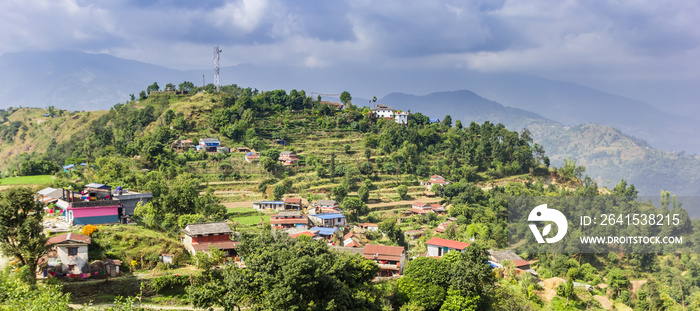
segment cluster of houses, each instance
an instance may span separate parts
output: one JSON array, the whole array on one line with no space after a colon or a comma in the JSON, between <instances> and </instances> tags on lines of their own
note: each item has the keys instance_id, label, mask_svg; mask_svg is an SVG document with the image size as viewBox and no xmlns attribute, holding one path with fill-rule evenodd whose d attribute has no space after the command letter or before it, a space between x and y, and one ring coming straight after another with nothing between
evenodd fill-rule
<instances>
[{"instance_id":1,"label":"cluster of houses","mask_svg":"<svg viewBox=\"0 0 700 311\"><path fill-rule=\"evenodd\" d=\"M274 212L270 217L271 229L285 231L293 238L304 236L325 241L339 251L356 253L377 263L380 269L377 277L400 277L408 260L404 247L369 244L361 235L380 230L376 223L361 223L351 230L337 200L318 200L308 205L300 198L286 198L280 201L272 200L253 202L253 209ZM61 209L62 217L71 225L125 223L128 216L133 214L136 203L145 203L152 198L152 194L129 191L118 187L114 190L108 185L94 183L77 192L67 189L46 188L38 192L37 200L52 204ZM69 232L50 238L46 243L46 255L40 260L45 274L79 278L84 278L99 274L118 275L121 261L108 259L88 264L88 248L91 241L89 236ZM217 249L222 250L227 257L237 258L236 249L238 243L231 239L233 232L226 221L203 223L191 223L181 230L182 243L191 254ZM469 243L435 237L427 240L427 256L439 258L452 251L463 252L469 247ZM518 271L536 274L530 267L530 263L511 251L491 251L489 263L494 268L502 267L505 260L510 261ZM414 215L422 215L428 213L445 213L446 209L439 204L431 204L416 201L408 212ZM425 230L411 230L404 233L412 240L425 235ZM448 217L447 222L441 223L435 231L444 232L456 219ZM433 175L430 180L438 183L447 183L441 176ZM163 261L172 260L172 255L160 254ZM240 257L236 262L244 267Z\"/></svg>"},{"instance_id":2,"label":"cluster of houses","mask_svg":"<svg viewBox=\"0 0 700 311\"><path fill-rule=\"evenodd\" d=\"M231 149L227 147L221 146L221 143L219 139L215 137L209 137L205 138L200 138L198 144L195 145L191 139L181 139L174 141L171 145L172 148L181 151L185 151L190 149L194 149L197 151L202 151L212 153L227 153L231 152ZM248 149L243 147L238 149L238 152L243 152L239 149Z\"/></svg>"}]
</instances>

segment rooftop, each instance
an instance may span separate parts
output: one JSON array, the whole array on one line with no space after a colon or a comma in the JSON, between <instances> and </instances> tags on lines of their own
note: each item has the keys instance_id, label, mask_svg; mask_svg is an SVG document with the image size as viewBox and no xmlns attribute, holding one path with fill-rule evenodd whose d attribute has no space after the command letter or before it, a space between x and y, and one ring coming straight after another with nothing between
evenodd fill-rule
<instances>
[{"instance_id":1,"label":"rooftop","mask_svg":"<svg viewBox=\"0 0 700 311\"><path fill-rule=\"evenodd\" d=\"M323 214L318 214L312 215L320 219L326 220L330 219L345 218L345 216L341 214L333 213L321 213Z\"/></svg>"},{"instance_id":2,"label":"rooftop","mask_svg":"<svg viewBox=\"0 0 700 311\"><path fill-rule=\"evenodd\" d=\"M338 202L334 200L320 200L316 202L317 206L337 206L338 204Z\"/></svg>"},{"instance_id":3,"label":"rooftop","mask_svg":"<svg viewBox=\"0 0 700 311\"><path fill-rule=\"evenodd\" d=\"M285 216L289 217L290 216L297 216L295 217L301 216L301 212L297 210L290 210L286 211L281 211L277 214L270 215L272 216L276 216L276 215L284 217Z\"/></svg>"},{"instance_id":4,"label":"rooftop","mask_svg":"<svg viewBox=\"0 0 700 311\"><path fill-rule=\"evenodd\" d=\"M434 237L426 242L426 244L433 245L461 250L463 250L471 244L468 243L460 242L452 240L445 239Z\"/></svg>"},{"instance_id":5,"label":"rooftop","mask_svg":"<svg viewBox=\"0 0 700 311\"><path fill-rule=\"evenodd\" d=\"M300 198L285 198L284 201L284 203L296 204L300 204L302 203L302 199Z\"/></svg>"},{"instance_id":6,"label":"rooftop","mask_svg":"<svg viewBox=\"0 0 700 311\"><path fill-rule=\"evenodd\" d=\"M363 251L363 255L368 259L400 261L402 256L405 251L403 247L396 246L374 245L366 245Z\"/></svg>"},{"instance_id":7,"label":"rooftop","mask_svg":"<svg viewBox=\"0 0 700 311\"><path fill-rule=\"evenodd\" d=\"M530 264L529 262L523 259L519 256L512 250L505 250L497 251L489 250L489 252L494 261L500 263L504 260L508 260L514 263L516 267L524 266Z\"/></svg>"},{"instance_id":8,"label":"rooftop","mask_svg":"<svg viewBox=\"0 0 700 311\"><path fill-rule=\"evenodd\" d=\"M91 244L91 238L85 235L77 233L66 233L49 238L45 244L45 246L62 243L69 241L87 244Z\"/></svg>"},{"instance_id":9,"label":"rooftop","mask_svg":"<svg viewBox=\"0 0 700 311\"><path fill-rule=\"evenodd\" d=\"M310 231L317 231L318 233L318 235L323 235L328 236L332 235L337 231L342 229L338 228L333 228L317 227L313 227L308 230Z\"/></svg>"},{"instance_id":10,"label":"rooftop","mask_svg":"<svg viewBox=\"0 0 700 311\"><path fill-rule=\"evenodd\" d=\"M208 234L220 234L233 233L229 226L227 225L225 221L220 222L198 223L192 223L188 225L181 231L190 236L194 236Z\"/></svg>"}]
</instances>

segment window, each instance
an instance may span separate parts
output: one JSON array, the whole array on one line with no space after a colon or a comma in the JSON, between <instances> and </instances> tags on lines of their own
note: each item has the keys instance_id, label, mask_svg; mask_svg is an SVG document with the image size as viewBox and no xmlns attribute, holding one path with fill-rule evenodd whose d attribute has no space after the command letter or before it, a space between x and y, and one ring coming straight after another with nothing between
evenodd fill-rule
<instances>
[{"instance_id":1,"label":"window","mask_svg":"<svg viewBox=\"0 0 700 311\"><path fill-rule=\"evenodd\" d=\"M78 248L76 247L68 247L67 249L69 257L70 256L74 256L78 254Z\"/></svg>"},{"instance_id":2,"label":"window","mask_svg":"<svg viewBox=\"0 0 700 311\"><path fill-rule=\"evenodd\" d=\"M75 269L75 265L68 265L68 271L71 272Z\"/></svg>"}]
</instances>

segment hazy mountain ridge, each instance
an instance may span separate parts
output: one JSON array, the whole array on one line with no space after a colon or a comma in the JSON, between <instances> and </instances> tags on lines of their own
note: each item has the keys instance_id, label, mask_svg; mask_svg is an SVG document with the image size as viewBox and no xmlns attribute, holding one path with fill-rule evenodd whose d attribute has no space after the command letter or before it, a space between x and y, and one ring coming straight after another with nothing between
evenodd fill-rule
<instances>
[{"instance_id":1,"label":"hazy mountain ridge","mask_svg":"<svg viewBox=\"0 0 700 311\"><path fill-rule=\"evenodd\" d=\"M521 131L524 127L531 131L535 142L542 144L553 165L561 166L564 159L570 158L587 167L586 174L597 180L600 186L613 187L621 178L634 184L642 195L657 195L661 189L668 190L677 195L700 195L700 190L697 186L700 181L700 157L655 149L646 141L626 134L612 127L592 123L575 126L568 126L545 118L529 111L508 107L482 97L471 91L456 91L452 92L439 92L421 96L393 93L378 101L398 109L422 113L434 118L442 118L449 113L454 123L458 118L465 127L472 121L481 123L487 120L493 123L502 123L511 130Z\"/></svg>"}]
</instances>

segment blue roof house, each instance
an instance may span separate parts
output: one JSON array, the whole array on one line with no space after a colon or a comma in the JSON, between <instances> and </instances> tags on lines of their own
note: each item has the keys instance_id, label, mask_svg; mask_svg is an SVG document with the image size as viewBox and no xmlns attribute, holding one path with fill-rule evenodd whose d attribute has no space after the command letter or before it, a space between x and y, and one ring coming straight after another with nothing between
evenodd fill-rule
<instances>
[{"instance_id":1,"label":"blue roof house","mask_svg":"<svg viewBox=\"0 0 700 311\"><path fill-rule=\"evenodd\" d=\"M320 227L332 228L333 227L344 227L346 224L346 219L343 214L333 213L325 213L321 214L309 215L309 219L316 225Z\"/></svg>"}]
</instances>

